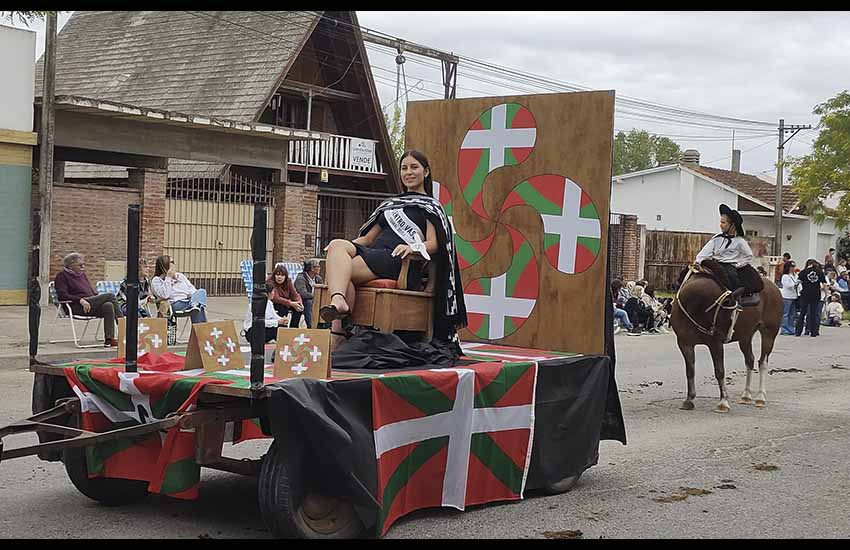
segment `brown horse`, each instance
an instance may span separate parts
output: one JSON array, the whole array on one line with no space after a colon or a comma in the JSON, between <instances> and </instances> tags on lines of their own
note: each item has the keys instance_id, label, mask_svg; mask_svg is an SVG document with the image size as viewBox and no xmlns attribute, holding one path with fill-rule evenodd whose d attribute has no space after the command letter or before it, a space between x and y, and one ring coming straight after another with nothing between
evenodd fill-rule
<instances>
[{"instance_id":1,"label":"brown horse","mask_svg":"<svg viewBox=\"0 0 850 550\"><path fill-rule=\"evenodd\" d=\"M754 367L754 357L752 349L752 338L757 330L761 335L761 355L759 359L759 386L754 402L756 407L764 407L766 403L765 379L768 368L768 359L779 331L783 312L783 304L780 291L774 283L763 277L764 287L760 294L760 304L739 308L737 304L738 293L728 292L712 275L696 272L686 279L679 291L673 305L670 324L677 337L677 342L685 361L687 382L687 397L681 406L682 410L693 410L696 393L694 381L695 371L695 361L694 346L704 343L709 349L720 390L720 401L714 411L720 413L729 412L730 408L726 389L723 344L738 340L747 368L746 387L738 402L744 404L754 403L751 391L751 380Z\"/></svg>"}]
</instances>

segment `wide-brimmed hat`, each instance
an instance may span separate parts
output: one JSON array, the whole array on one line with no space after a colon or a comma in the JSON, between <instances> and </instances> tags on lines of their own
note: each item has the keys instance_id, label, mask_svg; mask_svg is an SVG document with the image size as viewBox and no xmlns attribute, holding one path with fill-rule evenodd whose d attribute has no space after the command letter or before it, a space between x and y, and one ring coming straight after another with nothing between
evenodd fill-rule
<instances>
[{"instance_id":1,"label":"wide-brimmed hat","mask_svg":"<svg viewBox=\"0 0 850 550\"><path fill-rule=\"evenodd\" d=\"M744 236L743 223L743 219L739 212L731 208L725 204L721 204L719 207L719 211L721 215L725 215L731 220L734 225L736 229L737 234L742 237Z\"/></svg>"}]
</instances>

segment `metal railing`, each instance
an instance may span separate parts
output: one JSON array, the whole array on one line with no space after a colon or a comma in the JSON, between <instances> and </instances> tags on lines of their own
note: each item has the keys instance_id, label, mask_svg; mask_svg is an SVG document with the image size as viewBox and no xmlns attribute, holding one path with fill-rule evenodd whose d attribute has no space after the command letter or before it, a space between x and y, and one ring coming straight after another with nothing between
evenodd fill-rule
<instances>
[{"instance_id":1,"label":"metal railing","mask_svg":"<svg viewBox=\"0 0 850 550\"><path fill-rule=\"evenodd\" d=\"M288 156L288 165L303 166L307 163L311 167L375 174L386 174L377 157L377 141L332 134L328 141L289 141Z\"/></svg>"}]
</instances>

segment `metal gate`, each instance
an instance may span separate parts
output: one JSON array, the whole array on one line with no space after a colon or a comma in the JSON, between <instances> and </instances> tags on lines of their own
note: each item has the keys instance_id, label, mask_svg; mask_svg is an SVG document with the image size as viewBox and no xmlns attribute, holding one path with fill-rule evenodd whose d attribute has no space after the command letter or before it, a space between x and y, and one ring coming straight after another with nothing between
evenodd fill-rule
<instances>
[{"instance_id":1,"label":"metal gate","mask_svg":"<svg viewBox=\"0 0 850 550\"><path fill-rule=\"evenodd\" d=\"M316 256L324 256L323 249L334 239L352 239L356 237L359 229L369 216L377 207L384 197L368 197L340 196L323 193L319 195L318 202L317 244L316 251Z\"/></svg>"},{"instance_id":2,"label":"metal gate","mask_svg":"<svg viewBox=\"0 0 850 550\"><path fill-rule=\"evenodd\" d=\"M254 203L268 205L267 228L267 257L271 258L274 245L274 201L270 183L248 179L229 174L223 178L189 178L169 179L166 190L164 253L173 257L179 271L185 274L197 288L205 288L209 296L230 296L245 295L239 261L251 258L250 236L252 231Z\"/></svg>"}]
</instances>

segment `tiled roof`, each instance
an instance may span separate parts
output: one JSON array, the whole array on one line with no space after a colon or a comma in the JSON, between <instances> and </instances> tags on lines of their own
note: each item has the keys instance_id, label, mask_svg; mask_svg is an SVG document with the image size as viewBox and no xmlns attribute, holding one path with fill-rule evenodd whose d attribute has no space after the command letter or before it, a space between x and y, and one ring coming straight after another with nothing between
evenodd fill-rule
<instances>
[{"instance_id":1,"label":"tiled roof","mask_svg":"<svg viewBox=\"0 0 850 550\"><path fill-rule=\"evenodd\" d=\"M772 210L775 202L776 187L753 175L710 167L700 166L686 166L718 182L733 188L749 196L768 204ZM798 202L798 194L789 186L782 186L782 207L785 212L790 212Z\"/></svg>"},{"instance_id":2,"label":"tiled roof","mask_svg":"<svg viewBox=\"0 0 850 550\"><path fill-rule=\"evenodd\" d=\"M57 42L56 95L76 95L146 107L232 119L245 122L252 122L315 23L318 16L286 11L270 12L230 11L210 12L161 11L76 11L59 34ZM41 58L36 66L35 95L41 96L43 64Z\"/></svg>"}]
</instances>

